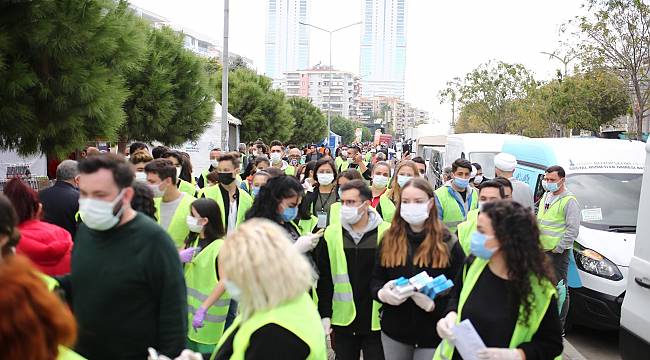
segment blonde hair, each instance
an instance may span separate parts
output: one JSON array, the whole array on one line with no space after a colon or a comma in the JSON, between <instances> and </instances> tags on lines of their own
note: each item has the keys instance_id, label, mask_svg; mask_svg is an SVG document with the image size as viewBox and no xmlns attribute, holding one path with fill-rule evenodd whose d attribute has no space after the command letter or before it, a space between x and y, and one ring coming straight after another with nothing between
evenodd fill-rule
<instances>
[{"instance_id":1,"label":"blonde hair","mask_svg":"<svg viewBox=\"0 0 650 360\"><path fill-rule=\"evenodd\" d=\"M241 291L240 310L243 319L248 319L256 312L271 309L308 291L316 277L314 270L305 256L296 250L287 232L277 224L269 220L260 218L253 218L240 225L237 230L227 236L219 255L219 266L224 273L225 278L235 283Z\"/></svg>"},{"instance_id":2,"label":"blonde hair","mask_svg":"<svg viewBox=\"0 0 650 360\"><path fill-rule=\"evenodd\" d=\"M414 174L414 178L421 177L418 169L414 162L410 160L403 160L396 166L391 183L390 191L388 194L389 199L392 200L395 205L399 204L401 200L401 189L398 182L398 174L402 167L409 167L413 170Z\"/></svg>"}]
</instances>

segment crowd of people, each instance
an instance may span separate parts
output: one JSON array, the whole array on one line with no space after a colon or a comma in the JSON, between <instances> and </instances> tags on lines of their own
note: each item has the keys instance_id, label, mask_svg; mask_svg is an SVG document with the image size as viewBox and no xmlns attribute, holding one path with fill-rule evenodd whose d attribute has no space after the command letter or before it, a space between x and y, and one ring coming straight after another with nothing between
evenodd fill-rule
<instances>
[{"instance_id":1,"label":"crowd of people","mask_svg":"<svg viewBox=\"0 0 650 360\"><path fill-rule=\"evenodd\" d=\"M463 340L456 335L455 326L468 319L486 346L470 356L474 358L511 360L555 359L563 353L562 336L569 303L565 288L569 256L579 228L578 203L566 186L562 167L548 167L543 183L545 194L536 205L530 187L515 178L516 159L505 152L494 156L495 178L487 178L480 164L457 158L444 173L444 183L435 189L425 159L404 152L399 159L382 146L353 144L332 149L307 144L303 149L274 140L268 145L259 140L231 152L211 149L208 169L194 169L189 154L161 146L132 143L124 155L105 153L88 155L80 161L66 160L59 164L54 185L37 193L20 179L11 179L0 196L0 280L4 285L0 305L0 359L326 359L334 354L337 359L463 359L455 345ZM423 276L453 280L453 288L431 295L407 280Z\"/></svg>"}]
</instances>

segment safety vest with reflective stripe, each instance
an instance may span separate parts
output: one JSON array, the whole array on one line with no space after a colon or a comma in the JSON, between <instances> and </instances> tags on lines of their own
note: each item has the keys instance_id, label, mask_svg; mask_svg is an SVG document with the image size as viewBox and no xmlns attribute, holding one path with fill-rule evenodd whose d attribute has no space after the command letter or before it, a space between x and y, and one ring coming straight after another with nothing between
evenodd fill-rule
<instances>
[{"instance_id":1,"label":"safety vest with reflective stripe","mask_svg":"<svg viewBox=\"0 0 650 360\"><path fill-rule=\"evenodd\" d=\"M170 221L166 230L174 242L175 246L178 248L182 247L190 231L186 221L187 216L190 214L190 209L191 205L196 199L192 196L184 194ZM156 210L156 217L159 224L161 223L160 209L162 198L155 198L154 202Z\"/></svg>"},{"instance_id":2,"label":"safety vest with reflective stripe","mask_svg":"<svg viewBox=\"0 0 650 360\"><path fill-rule=\"evenodd\" d=\"M318 221L317 217L312 215L309 219L303 219L299 220L297 225L298 225L297 229L301 236L304 235L312 234L314 229L316 228Z\"/></svg>"},{"instance_id":3,"label":"safety vest with reflective stripe","mask_svg":"<svg viewBox=\"0 0 650 360\"><path fill-rule=\"evenodd\" d=\"M521 318L517 321L508 347L511 348L517 348L520 344L531 341L537 330L547 311L553 296L557 296L556 289L547 279L542 279L541 285L537 276L530 274L530 282L532 293L531 299L532 301L529 320L526 324ZM457 323L461 322L463 308L476 283L489 261L478 258L476 258L465 274L462 288L459 297ZM448 341L443 340L437 348L434 356L434 360L452 359L455 349ZM523 316L524 309L520 305L519 312L519 317ZM560 354L556 359L562 359Z\"/></svg>"},{"instance_id":4,"label":"safety vest with reflective stripe","mask_svg":"<svg viewBox=\"0 0 650 360\"><path fill-rule=\"evenodd\" d=\"M476 231L477 227L477 218L479 213L479 209L474 209L469 212L466 220L458 225L458 239L462 248L467 256L470 252L471 238L472 233Z\"/></svg>"},{"instance_id":5,"label":"safety vest with reflective stripe","mask_svg":"<svg viewBox=\"0 0 650 360\"><path fill-rule=\"evenodd\" d=\"M196 188L193 184L182 179L179 179L179 182L177 188L182 192L193 197L196 195Z\"/></svg>"},{"instance_id":6,"label":"safety vest with reflective stripe","mask_svg":"<svg viewBox=\"0 0 650 360\"><path fill-rule=\"evenodd\" d=\"M48 289L51 293L54 289L60 286L59 282L55 279L54 278L42 273L38 272L37 274L39 275L46 285Z\"/></svg>"},{"instance_id":7,"label":"safety vest with reflective stripe","mask_svg":"<svg viewBox=\"0 0 650 360\"><path fill-rule=\"evenodd\" d=\"M541 200L537 216L538 224L540 231L540 241L545 251L554 249L565 234L566 229L565 212L565 208L569 201L576 200L575 196L569 192L558 199L555 199L548 209L545 209L545 203L548 193L546 191Z\"/></svg>"},{"instance_id":8,"label":"safety vest with reflective stripe","mask_svg":"<svg viewBox=\"0 0 650 360\"><path fill-rule=\"evenodd\" d=\"M382 215L382 219L386 222L391 223L395 213L396 209L394 204L387 195L387 192L386 192L380 196L379 203L377 207L377 211Z\"/></svg>"},{"instance_id":9,"label":"safety vest with reflective stripe","mask_svg":"<svg viewBox=\"0 0 650 360\"><path fill-rule=\"evenodd\" d=\"M270 324L275 324L289 331L306 343L309 349L309 354L306 360L327 360L327 354L325 336L319 315L315 305L306 292L282 304L268 310L255 312L248 320L243 320L241 315L237 316L233 323L225 332L210 359L214 359L219 349L232 334L236 332L232 341L233 352L229 360L244 360L252 334L264 326Z\"/></svg>"},{"instance_id":10,"label":"safety vest with reflective stripe","mask_svg":"<svg viewBox=\"0 0 650 360\"><path fill-rule=\"evenodd\" d=\"M85 360L87 359L83 357L75 352L64 346L60 345L58 347L58 353L57 360Z\"/></svg>"},{"instance_id":11,"label":"safety vest with reflective stripe","mask_svg":"<svg viewBox=\"0 0 650 360\"><path fill-rule=\"evenodd\" d=\"M356 316L356 310L353 297L353 291L348 274L347 261L345 254L343 242L343 230L341 225L338 223L327 227L324 235L327 245L334 290L332 300L332 311L331 324L339 326L348 326L353 322ZM379 311L381 304L373 300L371 323L371 330L376 331L380 330ZM384 233L391 225L386 222L382 222L377 229L377 243L379 244Z\"/></svg>"},{"instance_id":12,"label":"safety vest with reflective stripe","mask_svg":"<svg viewBox=\"0 0 650 360\"><path fill-rule=\"evenodd\" d=\"M284 169L284 171L285 175L292 176L294 176L296 168L294 166L290 165Z\"/></svg>"},{"instance_id":13,"label":"safety vest with reflective stripe","mask_svg":"<svg viewBox=\"0 0 650 360\"><path fill-rule=\"evenodd\" d=\"M445 185L435 191L437 202L439 205L438 212L442 214L442 220L448 228L451 233L455 233L458 225L466 219L467 213L471 210L478 208L478 197L477 193L472 187L468 187L465 191L469 192L466 197L466 201L464 202L458 193L449 185Z\"/></svg>"},{"instance_id":14,"label":"safety vest with reflective stripe","mask_svg":"<svg viewBox=\"0 0 650 360\"><path fill-rule=\"evenodd\" d=\"M203 344L217 344L223 332L226 318L230 302L230 297L228 293L224 293L218 301L207 310L203 328L198 329L195 331L192 326L193 315L196 311L207 298L216 285L219 279L216 273L216 262L220 249L223 244L223 240L219 239L212 242L189 262L185 264L184 272L187 289L188 303L188 338L193 341ZM197 246L198 240L192 245Z\"/></svg>"},{"instance_id":15,"label":"safety vest with reflective stripe","mask_svg":"<svg viewBox=\"0 0 650 360\"><path fill-rule=\"evenodd\" d=\"M226 226L226 222L227 214L225 214L225 209L221 189L219 185L214 185L202 189L199 193L199 198L204 197L214 200L218 204L221 214L223 225ZM245 215L252 206L253 200L249 194L238 188L237 213L236 227L244 221L245 221Z\"/></svg>"}]
</instances>

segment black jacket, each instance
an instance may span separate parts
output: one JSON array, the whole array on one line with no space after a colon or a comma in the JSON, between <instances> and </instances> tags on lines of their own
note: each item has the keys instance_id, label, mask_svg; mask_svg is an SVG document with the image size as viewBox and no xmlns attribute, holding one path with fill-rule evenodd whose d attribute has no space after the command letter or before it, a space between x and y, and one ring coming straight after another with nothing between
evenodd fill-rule
<instances>
[{"instance_id":1,"label":"black jacket","mask_svg":"<svg viewBox=\"0 0 650 360\"><path fill-rule=\"evenodd\" d=\"M382 307L381 329L384 333L394 340L415 346L429 348L436 347L441 341L436 332L436 323L444 316L449 296L443 295L435 299L435 308L433 312L427 313L419 307L410 299L398 306L392 306L385 303ZM401 277L410 278L425 270L430 277L436 277L443 274L449 279L455 279L457 274L462 268L465 256L461 246L451 234L445 228L444 240L450 250L450 266L446 268L419 267L413 264L413 256L418 247L424 239L425 233L415 234L407 230L408 246L407 265L390 268L382 266L380 260L381 251L378 251L372 278L371 291L375 300L379 301L378 292L387 282Z\"/></svg>"},{"instance_id":2,"label":"black jacket","mask_svg":"<svg viewBox=\"0 0 650 360\"><path fill-rule=\"evenodd\" d=\"M363 236L359 243L356 245L346 229L342 229L344 250L347 264L348 274L352 288L356 314L354 321L350 325L343 327L334 327L337 332L361 334L368 334L371 330L372 297L370 292L371 270L374 266L376 257L378 229L374 229ZM319 273L319 278L317 286L318 301L318 308L321 318L332 318L332 304L333 286L328 250L326 241L321 241L315 252L317 259L317 265Z\"/></svg>"},{"instance_id":3,"label":"black jacket","mask_svg":"<svg viewBox=\"0 0 650 360\"><path fill-rule=\"evenodd\" d=\"M43 218L44 221L57 225L67 230L71 234L74 239L77 227L75 216L79 208L79 190L69 183L62 181L57 181L52 187L45 189L39 192L39 198L43 206L44 213Z\"/></svg>"}]
</instances>

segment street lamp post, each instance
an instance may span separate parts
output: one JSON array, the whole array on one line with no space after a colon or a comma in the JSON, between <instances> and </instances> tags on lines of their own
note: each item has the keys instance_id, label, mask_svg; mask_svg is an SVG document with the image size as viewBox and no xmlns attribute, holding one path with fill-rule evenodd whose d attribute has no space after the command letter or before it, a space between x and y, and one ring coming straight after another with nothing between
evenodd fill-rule
<instances>
[{"instance_id":1,"label":"street lamp post","mask_svg":"<svg viewBox=\"0 0 650 360\"><path fill-rule=\"evenodd\" d=\"M356 22L333 30L329 30L307 23L299 22L300 25L308 26L325 32L329 34L329 75L328 98L327 125L326 143L329 147L330 143L331 121L331 109L332 83L333 79L332 76L333 72L332 57L332 35L336 32L340 31L353 26L361 24L361 22Z\"/></svg>"}]
</instances>

